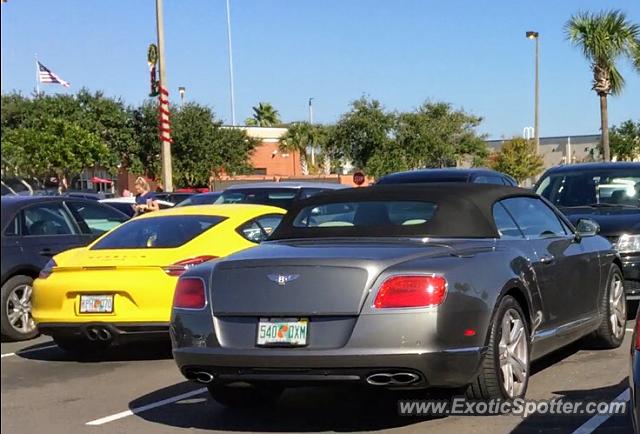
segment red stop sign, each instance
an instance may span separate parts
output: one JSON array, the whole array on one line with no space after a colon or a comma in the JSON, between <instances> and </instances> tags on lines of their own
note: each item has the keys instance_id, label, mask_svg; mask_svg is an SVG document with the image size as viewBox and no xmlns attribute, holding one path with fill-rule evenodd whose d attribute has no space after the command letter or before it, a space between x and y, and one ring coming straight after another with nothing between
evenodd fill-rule
<instances>
[{"instance_id":1,"label":"red stop sign","mask_svg":"<svg viewBox=\"0 0 640 434\"><path fill-rule=\"evenodd\" d=\"M353 183L358 186L364 184L365 180L365 176L363 172L358 171L353 174Z\"/></svg>"}]
</instances>

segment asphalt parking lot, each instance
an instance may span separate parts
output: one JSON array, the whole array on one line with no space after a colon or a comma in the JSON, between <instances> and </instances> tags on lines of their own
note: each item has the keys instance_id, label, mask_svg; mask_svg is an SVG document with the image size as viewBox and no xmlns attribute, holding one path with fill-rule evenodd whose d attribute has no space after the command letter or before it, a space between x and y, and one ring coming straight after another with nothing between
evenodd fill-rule
<instances>
[{"instance_id":1,"label":"asphalt parking lot","mask_svg":"<svg viewBox=\"0 0 640 434\"><path fill-rule=\"evenodd\" d=\"M2 343L2 432L93 433L120 433L143 432L147 434L191 432L252 432L375 431L455 433L531 433L544 432L571 433L608 432L630 433L631 425L627 415L610 417L533 415L523 419L517 416L453 416L436 418L399 416L397 410L398 394L384 394L344 388L304 388L288 390L275 408L242 411L226 409L211 401L202 386L184 381L172 361L168 345L151 344L117 348L101 360L72 358L58 348L45 336L32 341L17 343ZM614 351L584 350L577 344L534 364L527 398L542 399L561 397L572 399L610 401L624 394L627 387L628 357L631 334L628 331L622 347ZM631 330L633 323L629 322L626 329Z\"/></svg>"}]
</instances>

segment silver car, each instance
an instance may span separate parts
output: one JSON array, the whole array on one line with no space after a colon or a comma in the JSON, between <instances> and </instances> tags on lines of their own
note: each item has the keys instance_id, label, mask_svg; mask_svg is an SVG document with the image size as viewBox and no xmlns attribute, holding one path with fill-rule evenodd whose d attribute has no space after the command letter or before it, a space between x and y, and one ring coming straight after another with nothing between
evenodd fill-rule
<instances>
[{"instance_id":1,"label":"silver car","mask_svg":"<svg viewBox=\"0 0 640 434\"><path fill-rule=\"evenodd\" d=\"M181 277L176 288L171 328L174 358L185 378L207 384L213 398L228 406L273 402L285 387L307 384L345 383L392 389L465 388L469 396L477 399L522 397L526 392L531 361L585 336L604 349L620 346L624 335L626 314L620 259L607 240L597 235L597 224L586 219L575 227L545 200L529 190L491 185L457 184L385 185L332 192L295 203L269 241L255 248L192 269Z\"/></svg>"}]
</instances>

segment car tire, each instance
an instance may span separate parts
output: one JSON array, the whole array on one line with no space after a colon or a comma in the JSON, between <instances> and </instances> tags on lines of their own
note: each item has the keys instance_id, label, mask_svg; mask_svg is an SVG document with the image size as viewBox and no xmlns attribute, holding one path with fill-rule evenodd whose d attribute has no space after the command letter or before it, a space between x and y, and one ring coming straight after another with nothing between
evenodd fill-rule
<instances>
[{"instance_id":1,"label":"car tire","mask_svg":"<svg viewBox=\"0 0 640 434\"><path fill-rule=\"evenodd\" d=\"M80 337L58 336L53 336L53 340L58 347L66 352L76 355L87 356L99 354L106 350L111 346L111 342L96 341L92 341L88 339Z\"/></svg>"},{"instance_id":2,"label":"car tire","mask_svg":"<svg viewBox=\"0 0 640 434\"><path fill-rule=\"evenodd\" d=\"M254 385L232 386L212 384L207 386L210 395L215 401L224 406L230 408L250 408L271 406L275 404L284 390L282 387L267 385Z\"/></svg>"},{"instance_id":3,"label":"car tire","mask_svg":"<svg viewBox=\"0 0 640 434\"><path fill-rule=\"evenodd\" d=\"M10 278L2 285L1 290L2 312L0 316L1 335L3 340L18 341L32 339L38 335L38 331L31 315L31 296L32 292L33 278L25 275L17 275ZM14 317L10 317L10 315L17 315ZM25 314L28 319L25 321ZM26 326L22 325L26 322Z\"/></svg>"},{"instance_id":4,"label":"car tire","mask_svg":"<svg viewBox=\"0 0 640 434\"><path fill-rule=\"evenodd\" d=\"M626 324L626 298L624 286L624 279L621 270L616 264L612 264L609 270L609 274L606 283L601 300L600 311L604 313L600 326L594 333L587 338L588 346L603 349L609 349L618 348L622 343L624 339Z\"/></svg>"},{"instance_id":5,"label":"car tire","mask_svg":"<svg viewBox=\"0 0 640 434\"><path fill-rule=\"evenodd\" d=\"M471 399L496 399L511 400L524 397L528 385L530 364L530 337L529 326L524 313L518 302L511 296L507 295L501 299L490 327L489 334L489 340L486 353L480 368L480 373L474 382L467 387L466 395ZM503 333L506 329L509 333Z\"/></svg>"}]
</instances>

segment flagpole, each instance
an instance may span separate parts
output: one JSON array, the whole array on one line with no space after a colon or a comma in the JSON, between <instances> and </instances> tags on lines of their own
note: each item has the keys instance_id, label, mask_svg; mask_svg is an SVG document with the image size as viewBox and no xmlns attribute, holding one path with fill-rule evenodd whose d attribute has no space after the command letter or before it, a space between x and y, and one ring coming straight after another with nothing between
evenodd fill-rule
<instances>
[{"instance_id":1,"label":"flagpole","mask_svg":"<svg viewBox=\"0 0 640 434\"><path fill-rule=\"evenodd\" d=\"M34 54L35 58L36 74L36 96L40 97L39 96L40 94L39 77L39 67L38 63L37 54Z\"/></svg>"}]
</instances>

